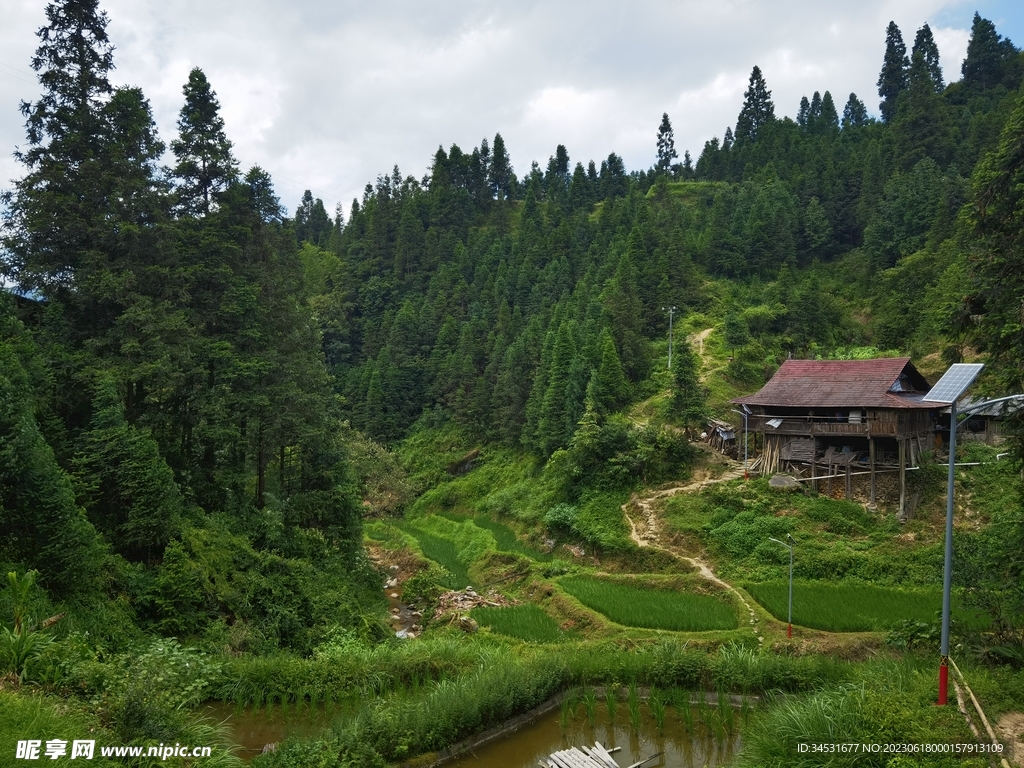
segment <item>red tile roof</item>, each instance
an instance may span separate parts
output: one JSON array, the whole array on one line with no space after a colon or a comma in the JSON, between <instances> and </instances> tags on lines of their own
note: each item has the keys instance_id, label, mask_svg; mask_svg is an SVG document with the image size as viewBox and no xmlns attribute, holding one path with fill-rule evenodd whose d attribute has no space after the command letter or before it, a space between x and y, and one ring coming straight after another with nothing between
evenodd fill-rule
<instances>
[{"instance_id":1,"label":"red tile roof","mask_svg":"<svg viewBox=\"0 0 1024 768\"><path fill-rule=\"evenodd\" d=\"M936 408L936 404L920 402L920 396L931 387L910 362L910 358L885 358L868 360L786 360L768 383L759 392L731 401L742 404L768 406L822 408ZM900 378L904 374L904 394L898 394L890 391Z\"/></svg>"}]
</instances>

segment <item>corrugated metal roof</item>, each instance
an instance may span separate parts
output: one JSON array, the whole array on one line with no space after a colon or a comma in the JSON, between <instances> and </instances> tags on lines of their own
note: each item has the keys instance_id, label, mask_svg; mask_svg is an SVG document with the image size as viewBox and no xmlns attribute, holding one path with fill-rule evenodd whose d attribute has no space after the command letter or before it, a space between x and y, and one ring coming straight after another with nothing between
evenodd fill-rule
<instances>
[{"instance_id":1,"label":"corrugated metal roof","mask_svg":"<svg viewBox=\"0 0 1024 768\"><path fill-rule=\"evenodd\" d=\"M935 404L921 402L920 396L931 387L910 362L910 357L863 360L786 360L768 383L759 392L731 401L740 404L787 407L832 408L935 408ZM894 393L894 384L902 393Z\"/></svg>"}]
</instances>

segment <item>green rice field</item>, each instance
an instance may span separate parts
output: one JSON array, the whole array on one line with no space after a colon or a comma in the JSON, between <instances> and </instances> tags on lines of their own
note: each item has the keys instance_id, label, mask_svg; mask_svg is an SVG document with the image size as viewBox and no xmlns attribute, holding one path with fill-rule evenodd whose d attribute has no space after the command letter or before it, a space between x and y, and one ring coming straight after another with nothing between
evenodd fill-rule
<instances>
[{"instance_id":1,"label":"green rice field","mask_svg":"<svg viewBox=\"0 0 1024 768\"><path fill-rule=\"evenodd\" d=\"M554 619L534 603L516 606L498 607L477 607L469 613L481 627L489 627L493 632L532 642L552 642L565 639L566 634L558 626Z\"/></svg>"},{"instance_id":2,"label":"green rice field","mask_svg":"<svg viewBox=\"0 0 1024 768\"><path fill-rule=\"evenodd\" d=\"M809 583L794 582L793 595L793 624L811 628L836 632L883 631L906 619L927 622L935 621L942 604L941 589L903 589L870 585L847 584ZM775 618L786 622L788 607L788 582L743 583L744 589ZM957 611L954 598L954 618L974 622L966 613Z\"/></svg>"},{"instance_id":3,"label":"green rice field","mask_svg":"<svg viewBox=\"0 0 1024 768\"><path fill-rule=\"evenodd\" d=\"M437 516L456 522L462 523L469 521L478 527L491 533L495 539L497 551L516 553L536 561L547 562L553 559L551 555L540 551L522 542L513 530L503 523L498 522L483 514L472 517L448 512L438 512Z\"/></svg>"},{"instance_id":4,"label":"green rice field","mask_svg":"<svg viewBox=\"0 0 1024 768\"><path fill-rule=\"evenodd\" d=\"M625 626L680 631L736 630L738 624L735 612L726 602L713 597L653 588L643 588L585 576L571 576L559 580L560 586L586 606L602 614L612 621Z\"/></svg>"},{"instance_id":5,"label":"green rice field","mask_svg":"<svg viewBox=\"0 0 1024 768\"><path fill-rule=\"evenodd\" d=\"M450 589L461 589L472 583L468 571L468 565L460 559L458 546L450 540L418 529L411 526L404 526L405 530L414 536L419 544L424 556L436 562L442 566L449 572L450 576L444 580L444 585Z\"/></svg>"}]
</instances>

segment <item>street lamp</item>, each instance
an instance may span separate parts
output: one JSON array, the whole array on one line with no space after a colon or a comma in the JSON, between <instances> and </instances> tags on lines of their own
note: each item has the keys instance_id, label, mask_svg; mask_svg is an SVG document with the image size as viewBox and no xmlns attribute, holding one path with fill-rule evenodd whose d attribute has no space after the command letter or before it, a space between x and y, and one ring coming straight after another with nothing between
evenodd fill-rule
<instances>
[{"instance_id":1,"label":"street lamp","mask_svg":"<svg viewBox=\"0 0 1024 768\"><path fill-rule=\"evenodd\" d=\"M748 442L747 438L748 432L748 417L749 413L744 404L743 409L745 410L741 411L734 409L730 409L731 411L740 415L743 419L744 443L744 477L745 481L749 479L748 470Z\"/></svg>"},{"instance_id":2,"label":"street lamp","mask_svg":"<svg viewBox=\"0 0 1024 768\"><path fill-rule=\"evenodd\" d=\"M948 698L949 634L950 629L954 487L956 436L958 415L964 416L1000 403L1024 399L1022 394L1008 396L973 404L957 413L956 401L970 385L983 368L983 364L954 364L923 400L943 402L950 397L950 430L947 484L947 508L945 540L943 595L941 627L938 705L946 705ZM933 395L945 383L945 390ZM970 370L953 371L958 368Z\"/></svg>"},{"instance_id":3,"label":"street lamp","mask_svg":"<svg viewBox=\"0 0 1024 768\"><path fill-rule=\"evenodd\" d=\"M795 541L791 535L787 533L787 537L789 544L769 536L769 540L780 544L788 548L790 556L789 579L788 623L787 632L787 638L792 638L792 608L793 586L793 558Z\"/></svg>"},{"instance_id":4,"label":"street lamp","mask_svg":"<svg viewBox=\"0 0 1024 768\"><path fill-rule=\"evenodd\" d=\"M669 307L662 307L662 311L667 312L669 316L668 351L668 370L671 370L673 338L673 322L674 314L679 310L674 305Z\"/></svg>"}]
</instances>

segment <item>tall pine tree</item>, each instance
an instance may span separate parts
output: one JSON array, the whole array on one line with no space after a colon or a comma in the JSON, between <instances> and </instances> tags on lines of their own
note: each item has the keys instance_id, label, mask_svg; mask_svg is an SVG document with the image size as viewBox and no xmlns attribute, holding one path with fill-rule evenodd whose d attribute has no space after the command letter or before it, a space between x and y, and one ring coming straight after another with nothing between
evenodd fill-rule
<instances>
[{"instance_id":1,"label":"tall pine tree","mask_svg":"<svg viewBox=\"0 0 1024 768\"><path fill-rule=\"evenodd\" d=\"M898 97L908 84L908 72L910 63L907 54L906 46L903 40L900 30L894 21L890 21L886 34L886 49L882 67L877 84L879 94L881 98L880 109L883 121L888 122L895 116Z\"/></svg>"},{"instance_id":2,"label":"tall pine tree","mask_svg":"<svg viewBox=\"0 0 1024 768\"><path fill-rule=\"evenodd\" d=\"M182 212L195 216L208 214L216 198L237 176L237 164L231 152L231 144L224 132L224 122L220 114L220 104L203 71L197 67L190 72L188 81L183 89L185 103L181 109L178 122L179 137L170 144L177 161L173 174L178 181L177 190L178 204Z\"/></svg>"},{"instance_id":3,"label":"tall pine tree","mask_svg":"<svg viewBox=\"0 0 1024 768\"><path fill-rule=\"evenodd\" d=\"M758 66L754 66L751 73L747 89L744 94L744 103L737 120L735 135L737 141L746 140L753 141L757 139L759 131L766 125L774 121L774 107L769 90Z\"/></svg>"},{"instance_id":4,"label":"tall pine tree","mask_svg":"<svg viewBox=\"0 0 1024 768\"><path fill-rule=\"evenodd\" d=\"M664 113L657 134L657 162L656 166L658 170L663 173L671 171L672 163L678 156L674 143L674 133L667 113Z\"/></svg>"}]
</instances>

